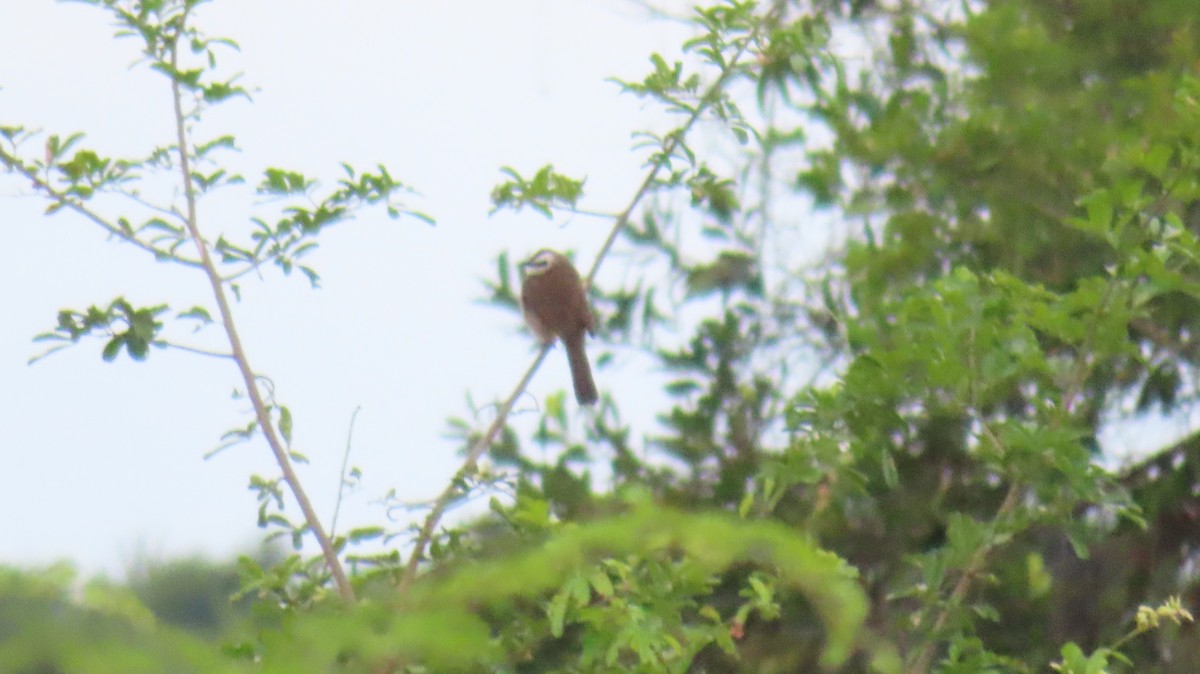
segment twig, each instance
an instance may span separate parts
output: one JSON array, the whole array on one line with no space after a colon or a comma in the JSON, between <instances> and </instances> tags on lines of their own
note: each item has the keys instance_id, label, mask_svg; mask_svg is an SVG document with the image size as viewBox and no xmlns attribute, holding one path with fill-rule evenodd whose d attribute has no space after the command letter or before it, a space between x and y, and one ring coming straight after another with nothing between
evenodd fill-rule
<instances>
[{"instance_id":1,"label":"twig","mask_svg":"<svg viewBox=\"0 0 1200 674\"><path fill-rule=\"evenodd\" d=\"M229 353L212 351L195 347L175 343L162 340L155 340L152 344L166 348L171 348L198 355L224 359L232 359L233 355Z\"/></svg>"},{"instance_id":2,"label":"twig","mask_svg":"<svg viewBox=\"0 0 1200 674\"><path fill-rule=\"evenodd\" d=\"M246 275L254 272L260 270L262 266L273 258L261 259L256 258L253 262L249 263L247 267L222 277L223 282L232 282Z\"/></svg>"},{"instance_id":3,"label":"twig","mask_svg":"<svg viewBox=\"0 0 1200 674\"><path fill-rule=\"evenodd\" d=\"M948 598L941 606L926 639L911 660L912 666L905 670L914 674L922 674L928 671L930 663L935 653L935 638L949 620L951 611L959 606L969 592L972 582L986 563L988 554L997 546L996 531L998 524L1006 518L1016 506L1021 489L1017 480L1012 480L1004 499L988 525L988 534L980 545L973 552L961 570L959 577ZM969 344L967 356L969 372L973 374L968 379L968 398L973 409L981 409L974 373L979 369L974 348L976 334L973 328L969 333ZM1003 444L985 420L981 419L981 432L999 450L1003 451Z\"/></svg>"},{"instance_id":4,"label":"twig","mask_svg":"<svg viewBox=\"0 0 1200 674\"><path fill-rule=\"evenodd\" d=\"M618 216L585 279L585 284L590 287L602 263L626 225L632 213L647 193L665 164L682 142L682 138L686 135L708 107L712 100L723 88L727 80L735 71L739 61L750 43L747 39L737 50L726 68L714 83L705 93L687 120L677 131L673 132L662 150L663 161L656 161L628 205Z\"/></svg>"},{"instance_id":5,"label":"twig","mask_svg":"<svg viewBox=\"0 0 1200 674\"><path fill-rule=\"evenodd\" d=\"M547 355L551 345L542 348L515 388L499 409L496 417L485 433L472 445L465 460L445 490L439 495L420 529L399 585L400 596L405 595L415 579L421 561L442 516L459 491L459 484L474 472L478 461L491 445L497 435L504 426L516 402ZM600 266L626 225L631 214L649 191L658 175L692 127L723 88L750 44L750 40L746 40L739 47L716 81L708 88L685 123L673 132L661 151L663 159L655 162L625 209L617 216L608 236L599 251L585 279L586 286L591 285Z\"/></svg>"},{"instance_id":6,"label":"twig","mask_svg":"<svg viewBox=\"0 0 1200 674\"><path fill-rule=\"evenodd\" d=\"M357 416L361 410L361 406L357 406L353 412L350 422L347 437L346 446L341 467L338 493L330 526L330 537L336 537L337 521L343 499L348 461L352 446L352 441L353 431Z\"/></svg>"},{"instance_id":7,"label":"twig","mask_svg":"<svg viewBox=\"0 0 1200 674\"><path fill-rule=\"evenodd\" d=\"M254 409L258 425L273 453L285 480L302 510L307 525L317 539L340 595L347 601L354 601L354 593L338 557L337 551L322 525L291 464L287 451L278 437L236 329L223 282L209 254L207 244L199 231L196 206L196 195L190 172L187 137L182 99L182 89L177 77L172 77L172 89L180 167L183 179L187 210L186 217L187 228L200 257L200 262L209 280L229 342L232 356L238 366ZM184 13L177 24L177 31L169 46L172 71L178 73L178 53L187 11L185 6Z\"/></svg>"},{"instance_id":8,"label":"twig","mask_svg":"<svg viewBox=\"0 0 1200 674\"><path fill-rule=\"evenodd\" d=\"M935 649L934 636L943 629L949 618L951 610L961 604L975 579L986 562L988 555L996 546L995 526L1010 514L1017 504L1021 489L1018 483L1014 481L1010 485L1003 502L996 512L992 520L988 538L973 553L962 569L959 578L947 600L938 614L931 629L928 633L931 637L925 640L912 665L905 670L914 674L923 674L928 671ZM991 437L995 437L988 428L987 432Z\"/></svg>"},{"instance_id":9,"label":"twig","mask_svg":"<svg viewBox=\"0 0 1200 674\"><path fill-rule=\"evenodd\" d=\"M575 208L563 208L561 210L572 215L576 215L608 219L615 219L618 215L618 214Z\"/></svg>"},{"instance_id":10,"label":"twig","mask_svg":"<svg viewBox=\"0 0 1200 674\"><path fill-rule=\"evenodd\" d=\"M186 219L184 215L177 210L174 206L169 207L163 207L152 202L131 191L119 190L113 191L148 209L173 218L186 225Z\"/></svg>"},{"instance_id":11,"label":"twig","mask_svg":"<svg viewBox=\"0 0 1200 674\"><path fill-rule=\"evenodd\" d=\"M61 207L69 208L101 227L111 235L155 255L156 259L167 259L191 267L202 267L202 261L185 258L158 248L139 239L133 234L113 224L81 203L56 189L37 175L17 157L0 148L0 161L11 170L15 170L31 182L35 188L50 196L53 201Z\"/></svg>"},{"instance_id":12,"label":"twig","mask_svg":"<svg viewBox=\"0 0 1200 674\"><path fill-rule=\"evenodd\" d=\"M474 472L478 461L490 446L495 437L503 427L512 409L550 350L551 345L543 345L536 357L510 395L500 407L494 420L485 433L472 445L464 462L446 488L438 497L423 524L399 585L399 592L404 596L414 579L425 549L431 540L435 529L442 515L458 493L460 483Z\"/></svg>"}]
</instances>

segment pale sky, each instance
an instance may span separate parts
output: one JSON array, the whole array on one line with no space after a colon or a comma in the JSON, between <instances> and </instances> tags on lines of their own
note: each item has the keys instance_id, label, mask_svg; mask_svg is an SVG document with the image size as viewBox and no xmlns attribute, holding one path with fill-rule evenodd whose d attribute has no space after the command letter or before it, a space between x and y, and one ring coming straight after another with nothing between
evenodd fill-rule
<instances>
[{"instance_id":1,"label":"pale sky","mask_svg":"<svg viewBox=\"0 0 1200 674\"><path fill-rule=\"evenodd\" d=\"M377 500L391 489L413 501L434 498L461 462L445 435L447 417L466 415L468 394L481 406L508 393L532 358L533 345L515 317L479 303L500 250L523 256L543 246L575 250L589 263L607 233L609 222L583 217L548 220L530 212L489 216L489 194L507 164L526 174L549 162L566 174L587 178L585 208L613 212L624 206L642 179L644 153L631 151L631 132L668 124L657 108L620 93L609 77L641 79L655 50L672 59L689 33L680 23L653 20L627 0L516 0L509 2L226 0L202 6L196 15L205 34L235 38L243 50L225 53L223 64L254 91L252 103L236 100L205 114L196 138L235 134L243 151L223 158L253 185L267 166L299 170L330 187L340 176L340 161L371 170L379 162L418 192L407 203L437 219L436 228L408 218L392 222L380 208L327 231L310 263L323 275L322 289L312 291L302 276L246 278L235 314L253 366L274 381L278 397L295 415L295 446L312 460L299 474L327 525L332 512L351 414L361 405L350 462L364 470L363 484L343 504L340 528L387 522ZM44 217L44 202L13 176L0 175L0 284L5 314L0 326L0 457L0 564L39 565L69 558L86 573L121 574L124 565L143 552L155 557L202 554L216 560L252 548L261 537L248 476L278 474L262 441L236 446L205 462L224 431L248 423L248 404L229 395L242 385L232 363L174 351L154 351L146 363L100 361L101 341L87 341L29 367L26 362L42 348L30 338L53 327L57 310L105 303L122 294L137 306L170 303L175 310L212 304L204 277L192 270L156 263L70 212ZM167 80L136 65L138 42L115 39L107 14L81 4L9 0L0 27L0 125L20 124L64 135L84 130L87 145L104 153L140 156L173 140ZM652 370L620 358L595 374L600 388L621 396L623 413L646 428L655 406L637 400L655 389ZM248 215L272 212L246 186L200 202L201 226L209 237L244 231ZM537 396L570 386L564 356L553 352L530 389ZM1162 444L1142 426L1108 434L1109 447ZM212 329L188 340L221 349L223 335ZM599 283L623 278L619 260L603 270ZM102 210L115 217L126 204L107 200Z\"/></svg>"},{"instance_id":2,"label":"pale sky","mask_svg":"<svg viewBox=\"0 0 1200 674\"><path fill-rule=\"evenodd\" d=\"M387 521L376 501L390 489L413 501L435 497L459 463L444 420L467 414L466 395L483 404L508 393L534 355L516 317L478 303L500 250L526 255L541 247L574 248L589 262L607 233L608 222L589 218L547 220L530 212L489 216L489 194L506 164L528 174L548 162L564 173L587 178L585 207L611 212L624 205L642 178L642 154L631 151L631 131L666 124L657 109L620 93L606 77L642 78L652 51L675 54L687 34L681 24L651 20L634 3L548 0L461 3L376 1L229 0L202 6L196 16L205 34L235 38L242 52L226 52L223 63L255 91L252 103L237 100L206 113L196 137L236 134L243 152L224 158L253 185L268 165L299 170L329 186L340 177L339 161L370 170L378 163L418 191L407 203L437 219L436 228L412 219L390 220L380 208L326 231L310 261L324 279L315 292L301 276L246 278L236 314L253 367L274 379L278 398L295 413L295 445L312 459L300 476L328 525L351 414L360 405L351 463L365 471L362 487L344 502L339 529ZM115 574L141 551L157 557L198 553L221 560L261 539L248 476L278 474L262 441L234 447L205 462L224 431L249 422L248 404L229 395L241 384L232 362L172 351L153 351L146 363L100 361L101 341L87 341L30 366L25 363L42 348L30 338L53 327L58 309L104 304L122 294L136 305L212 306L204 278L193 270L157 263L71 213L43 216L44 203L20 179L0 174L0 219L6 240L0 258L5 317L0 326L0 428L4 428L0 482L0 563L35 565L70 558L86 572ZM104 153L138 156L171 142L171 105L167 80L136 65L138 42L114 37L108 14L81 4L25 1L7 6L0 27L0 125L22 124L62 135L84 130L85 144ZM246 187L200 202L202 226L208 236L243 230L248 212L271 213ZM531 387L536 396L568 385L565 357L553 352ZM645 380L623 371L619 361L596 375L602 391ZM211 328L191 343L220 348L222 335ZM104 210L114 216L125 204L115 200Z\"/></svg>"}]
</instances>

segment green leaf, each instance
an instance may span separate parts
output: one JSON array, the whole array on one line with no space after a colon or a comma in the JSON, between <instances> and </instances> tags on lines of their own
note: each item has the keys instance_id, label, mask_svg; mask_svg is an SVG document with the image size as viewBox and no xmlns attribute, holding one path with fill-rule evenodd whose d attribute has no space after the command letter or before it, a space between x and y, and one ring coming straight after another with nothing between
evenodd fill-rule
<instances>
[{"instance_id":1,"label":"green leaf","mask_svg":"<svg viewBox=\"0 0 1200 674\"><path fill-rule=\"evenodd\" d=\"M207 310L199 306L195 306L187 310L178 314L176 318L190 319L194 319L199 321L204 324L209 324L213 322L211 316Z\"/></svg>"},{"instance_id":2,"label":"green leaf","mask_svg":"<svg viewBox=\"0 0 1200 674\"><path fill-rule=\"evenodd\" d=\"M614 587L607 573L602 569L594 569L589 578L589 582L593 590L602 598L608 598L613 596L614 592Z\"/></svg>"},{"instance_id":3,"label":"green leaf","mask_svg":"<svg viewBox=\"0 0 1200 674\"><path fill-rule=\"evenodd\" d=\"M102 359L106 362L111 362L116 359L125 340L124 336L120 335L116 335L107 342L102 352Z\"/></svg>"},{"instance_id":4,"label":"green leaf","mask_svg":"<svg viewBox=\"0 0 1200 674\"><path fill-rule=\"evenodd\" d=\"M148 357L149 341L143 339L137 336L126 333L125 343L128 352L132 359L136 361L143 361Z\"/></svg>"},{"instance_id":5,"label":"green leaf","mask_svg":"<svg viewBox=\"0 0 1200 674\"><path fill-rule=\"evenodd\" d=\"M1097 234L1107 235L1110 231L1110 227L1113 219L1114 209L1112 194L1105 190L1096 190L1078 201L1086 208L1087 216L1087 230Z\"/></svg>"},{"instance_id":6,"label":"green leaf","mask_svg":"<svg viewBox=\"0 0 1200 674\"><path fill-rule=\"evenodd\" d=\"M881 453L881 471L885 485L890 489L896 489L899 484L899 477L898 472L892 452L885 449Z\"/></svg>"},{"instance_id":7,"label":"green leaf","mask_svg":"<svg viewBox=\"0 0 1200 674\"><path fill-rule=\"evenodd\" d=\"M290 445L292 441L293 419L290 410L287 406L280 406L279 409L280 414L278 424L280 432L286 444Z\"/></svg>"},{"instance_id":8,"label":"green leaf","mask_svg":"<svg viewBox=\"0 0 1200 674\"><path fill-rule=\"evenodd\" d=\"M566 612L568 607L569 593L564 589L556 593L551 599L547 607L547 617L550 623L550 634L555 638L560 638L563 634Z\"/></svg>"},{"instance_id":9,"label":"green leaf","mask_svg":"<svg viewBox=\"0 0 1200 674\"><path fill-rule=\"evenodd\" d=\"M130 320L130 327L133 334L138 339L144 342L148 342L152 340L161 324L155 320L155 313L162 308L138 309L132 316Z\"/></svg>"},{"instance_id":10,"label":"green leaf","mask_svg":"<svg viewBox=\"0 0 1200 674\"><path fill-rule=\"evenodd\" d=\"M275 168L267 168L264 173L264 180L258 185L258 194L270 194L281 195L304 194L313 186L313 182L307 179L301 173Z\"/></svg>"},{"instance_id":11,"label":"green leaf","mask_svg":"<svg viewBox=\"0 0 1200 674\"><path fill-rule=\"evenodd\" d=\"M387 533L383 527L375 526L355 528L348 532L347 536L350 541L356 543L364 541L377 539L382 537Z\"/></svg>"},{"instance_id":12,"label":"green leaf","mask_svg":"<svg viewBox=\"0 0 1200 674\"><path fill-rule=\"evenodd\" d=\"M551 217L553 208L560 207L573 208L582 195L584 180L576 180L555 172L550 164L539 169L532 179L525 179L515 169L506 166L499 170L512 179L495 187L491 194L493 213L503 208L511 208L517 212L527 206L547 217Z\"/></svg>"}]
</instances>

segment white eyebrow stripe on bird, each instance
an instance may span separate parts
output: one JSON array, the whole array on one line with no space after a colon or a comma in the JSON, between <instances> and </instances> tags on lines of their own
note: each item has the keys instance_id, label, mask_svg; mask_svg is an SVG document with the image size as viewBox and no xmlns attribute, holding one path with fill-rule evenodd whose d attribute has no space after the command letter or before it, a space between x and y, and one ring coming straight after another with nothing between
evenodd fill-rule
<instances>
[{"instance_id":1,"label":"white eyebrow stripe on bird","mask_svg":"<svg viewBox=\"0 0 1200 674\"><path fill-rule=\"evenodd\" d=\"M555 255L549 251L542 251L523 264L526 269L539 272L547 270L551 265Z\"/></svg>"}]
</instances>

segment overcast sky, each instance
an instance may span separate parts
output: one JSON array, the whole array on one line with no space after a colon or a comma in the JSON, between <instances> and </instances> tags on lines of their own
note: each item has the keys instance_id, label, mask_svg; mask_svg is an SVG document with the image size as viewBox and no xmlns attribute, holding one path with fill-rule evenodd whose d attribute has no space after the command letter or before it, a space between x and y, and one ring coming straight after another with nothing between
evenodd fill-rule
<instances>
[{"instance_id":1,"label":"overcast sky","mask_svg":"<svg viewBox=\"0 0 1200 674\"><path fill-rule=\"evenodd\" d=\"M543 246L576 249L586 261L599 249L609 223L587 218L547 220L535 214L489 216L488 196L506 164L528 173L548 162L564 173L587 177L587 207L614 212L627 201L642 178L642 155L631 151L631 131L665 124L656 109L619 92L608 77L641 78L653 50L673 55L689 33L678 23L651 20L634 3L548 0L464 3L372 1L229 0L202 6L195 17L205 34L235 38L242 52L226 52L223 63L253 89L253 102L235 101L204 114L197 138L236 134L243 152L223 157L253 184L267 165L296 169L332 187L344 161L368 170L379 163L418 192L407 203L437 219L436 227L371 210L322 234L320 250L309 259L322 275L322 289L312 291L303 277L246 279L236 313L253 367L273 379L278 397L295 414L295 445L312 459L300 475L328 524L352 412L361 405L350 461L365 471L362 487L343 504L341 528L384 520L376 500L393 488L406 499L432 499L459 464L444 420L467 414L466 395L483 404L507 393L531 360L533 347L514 316L478 303L499 251L528 254ZM4 428L0 480L0 562L27 565L72 559L86 572L116 574L138 554L226 556L249 548L260 538L248 476L278 474L264 443L242 444L204 461L224 431L248 422L248 404L230 396L241 385L232 363L174 351L154 351L146 363L101 363L99 341L88 341L29 366L34 335L52 329L58 309L103 304L122 294L136 305L212 306L204 278L195 271L154 262L71 213L43 216L44 204L21 180L0 174L0 278L5 316L0 323L0 428ZM29 1L8 6L0 26L0 125L20 124L63 135L84 130L87 144L105 153L138 156L173 141L168 81L138 65L138 42L116 38L107 14L81 4ZM247 212L271 213L247 188L200 203L205 234L243 231ZM565 357L553 353L531 388L539 395L568 385ZM620 363L596 375L602 390L621 386ZM211 329L193 342L219 348L221 334ZM41 139L26 149L38 156Z\"/></svg>"},{"instance_id":2,"label":"overcast sky","mask_svg":"<svg viewBox=\"0 0 1200 674\"><path fill-rule=\"evenodd\" d=\"M514 316L476 302L501 250L524 256L543 246L577 250L586 262L597 252L610 224L600 219L501 214L490 218L488 196L506 164L527 174L549 162L567 174L587 177L585 208L612 212L624 206L642 179L644 154L631 150L631 131L666 126L657 109L623 94L606 77L641 78L654 50L672 57L689 34L680 23L652 19L627 0L517 0L506 2L226 0L203 6L196 15L205 34L235 38L242 52L224 54L224 65L253 90L253 102L235 101L205 114L196 138L235 134L243 151L223 158L252 184L268 165L297 170L333 186L344 161L368 170L378 163L419 192L408 205L436 217L437 227L371 210L324 233L312 262L324 279L314 292L302 277L245 279L236 315L253 367L273 380L278 397L295 415L295 445L312 460L299 472L320 513L330 521L351 414L361 405L350 462L364 470L363 484L343 505L341 528L386 521L377 500L392 488L406 500L430 499L440 491L461 460L445 434L447 417L467 415L467 394L482 404L508 393L532 357L533 345ZM71 213L43 216L44 203L20 180L0 174L0 282L4 311L0 324L0 457L0 563L36 565L69 558L86 572L116 575L135 557L201 554L217 560L256 545L256 501L246 487L251 473L272 477L278 472L263 442L240 445L204 461L224 431L248 422L248 403L230 396L241 384L232 363L174 351L154 351L146 363L102 363L99 341L88 341L29 367L40 348L30 338L53 327L58 309L103 304L122 294L136 305L212 306L204 277L192 270L156 263ZM137 65L138 43L115 39L106 13L82 5L29 0L7 6L0 28L0 125L22 124L62 135L84 130L87 144L109 154L140 156L172 141L171 104L167 80ZM245 231L248 213L267 215L272 207L237 188L200 204L201 225L208 236ZM649 372L619 361L596 373L599 387L621 395L623 413L637 415ZM564 357L554 353L530 389L537 396L569 386ZM1156 436L1139 427L1108 434L1107 447L1119 455L1135 444L1158 446L1164 426ZM220 349L222 334L214 330L194 336L195 343ZM622 270L610 264L599 280L618 278ZM1169 435L1185 430L1186 420L1165 430Z\"/></svg>"}]
</instances>

